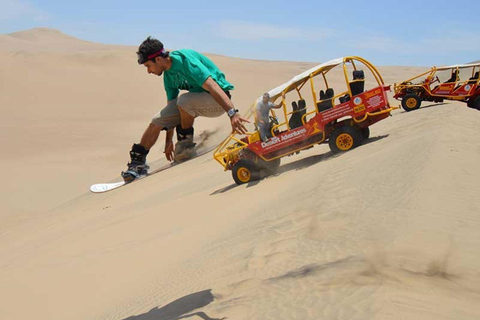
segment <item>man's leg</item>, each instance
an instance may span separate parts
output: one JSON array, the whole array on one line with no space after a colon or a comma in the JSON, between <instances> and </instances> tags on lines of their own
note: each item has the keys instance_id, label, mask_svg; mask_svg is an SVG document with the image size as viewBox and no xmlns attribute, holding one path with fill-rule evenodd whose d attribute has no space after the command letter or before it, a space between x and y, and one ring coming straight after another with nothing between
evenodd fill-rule
<instances>
[{"instance_id":1,"label":"man's leg","mask_svg":"<svg viewBox=\"0 0 480 320\"><path fill-rule=\"evenodd\" d=\"M181 162L191 158L196 155L195 147L196 143L193 142L194 136L194 130L193 126L194 118L179 107L181 118L181 123L176 127L177 139L177 143L175 144L174 157L174 162Z\"/></svg>"},{"instance_id":2,"label":"man's leg","mask_svg":"<svg viewBox=\"0 0 480 320\"><path fill-rule=\"evenodd\" d=\"M133 144L133 145L130 151L130 161L127 165L127 171L122 171L121 175L126 183L130 182L134 180L140 176L146 174L149 167L146 163L146 157L149 153L149 149L146 149L143 145L139 144Z\"/></svg>"},{"instance_id":3,"label":"man's leg","mask_svg":"<svg viewBox=\"0 0 480 320\"><path fill-rule=\"evenodd\" d=\"M140 143L146 150L150 150L151 148L156 142L162 129L161 127L152 123L151 122L145 131L141 139Z\"/></svg>"},{"instance_id":4,"label":"man's leg","mask_svg":"<svg viewBox=\"0 0 480 320\"><path fill-rule=\"evenodd\" d=\"M195 117L191 115L182 108L182 106L178 106L178 108L180 112L181 123L181 127L184 129L187 129L192 128L194 123Z\"/></svg>"},{"instance_id":5,"label":"man's leg","mask_svg":"<svg viewBox=\"0 0 480 320\"><path fill-rule=\"evenodd\" d=\"M128 164L128 169L122 173L122 176L126 182L132 181L142 175L146 174L149 167L146 163L146 157L153 146L156 142L162 129L172 129L180 123L180 115L176 103L176 99L169 102L169 104L157 114L153 118L151 122L143 134L139 144L134 144L130 152L130 156L131 160Z\"/></svg>"},{"instance_id":6,"label":"man's leg","mask_svg":"<svg viewBox=\"0 0 480 320\"><path fill-rule=\"evenodd\" d=\"M268 130L265 124L262 123L258 123L259 131L261 140L264 142L268 140L267 135L268 134Z\"/></svg>"},{"instance_id":7,"label":"man's leg","mask_svg":"<svg viewBox=\"0 0 480 320\"><path fill-rule=\"evenodd\" d=\"M177 138L177 142L175 146L174 157L175 162L181 162L191 158L196 155L195 147L197 143L193 142L194 136L194 130L193 125L195 117L191 115L179 106L178 107L180 113L181 123L176 128Z\"/></svg>"},{"instance_id":8,"label":"man's leg","mask_svg":"<svg viewBox=\"0 0 480 320\"><path fill-rule=\"evenodd\" d=\"M130 154L131 161L129 162L127 171L122 172L122 176L126 182L132 181L136 178L141 175L145 175L149 167L146 163L146 156L148 155L150 148L154 145L157 140L160 133L161 129L160 127L151 123L145 131L139 144L134 144L131 149Z\"/></svg>"}]
</instances>

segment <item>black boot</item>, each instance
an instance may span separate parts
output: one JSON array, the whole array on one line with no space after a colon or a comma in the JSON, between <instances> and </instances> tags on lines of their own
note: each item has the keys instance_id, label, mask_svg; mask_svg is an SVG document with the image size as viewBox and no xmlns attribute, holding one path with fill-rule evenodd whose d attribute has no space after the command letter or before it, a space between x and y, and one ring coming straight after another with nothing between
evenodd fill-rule
<instances>
[{"instance_id":1,"label":"black boot","mask_svg":"<svg viewBox=\"0 0 480 320\"><path fill-rule=\"evenodd\" d=\"M175 162L181 162L190 159L196 155L196 151L195 149L196 143L193 142L194 132L194 128L192 127L187 129L183 129L179 124L176 128L177 136L177 143L175 144L174 159Z\"/></svg>"},{"instance_id":2,"label":"black boot","mask_svg":"<svg viewBox=\"0 0 480 320\"><path fill-rule=\"evenodd\" d=\"M122 172L121 174L123 178L126 183L130 182L143 175L146 175L149 167L146 163L146 157L149 151L145 149L142 145L138 144L134 144L130 152L131 161L126 165L128 166L127 170Z\"/></svg>"}]
</instances>

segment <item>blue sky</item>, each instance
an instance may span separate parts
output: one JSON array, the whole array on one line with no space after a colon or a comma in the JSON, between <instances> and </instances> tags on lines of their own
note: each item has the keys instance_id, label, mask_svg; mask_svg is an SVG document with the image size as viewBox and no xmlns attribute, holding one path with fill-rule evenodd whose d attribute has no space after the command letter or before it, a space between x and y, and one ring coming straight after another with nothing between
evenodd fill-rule
<instances>
[{"instance_id":1,"label":"blue sky","mask_svg":"<svg viewBox=\"0 0 480 320\"><path fill-rule=\"evenodd\" d=\"M404 65L423 66L456 64L480 60L480 33L477 25L480 0L446 1L417 0L391 1L295 1L281 3L277 1L141 1L99 0L95 1L19 0L0 0L0 33L8 33L38 27L50 27L79 38L91 41L113 44L137 45L149 35L159 38L168 49L190 48L200 51L251 59L321 62L345 55L359 55L378 65Z\"/></svg>"}]
</instances>

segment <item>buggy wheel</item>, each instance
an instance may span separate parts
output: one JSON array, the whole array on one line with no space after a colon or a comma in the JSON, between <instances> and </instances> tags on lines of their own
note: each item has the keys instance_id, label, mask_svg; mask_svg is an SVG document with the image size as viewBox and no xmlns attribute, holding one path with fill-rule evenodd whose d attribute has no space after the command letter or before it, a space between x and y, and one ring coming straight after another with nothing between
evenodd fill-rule
<instances>
[{"instance_id":1,"label":"buggy wheel","mask_svg":"<svg viewBox=\"0 0 480 320\"><path fill-rule=\"evenodd\" d=\"M470 101L467 102L468 106L475 109L480 110L480 96L479 96L474 99L474 100L470 102Z\"/></svg>"},{"instance_id":2,"label":"buggy wheel","mask_svg":"<svg viewBox=\"0 0 480 320\"><path fill-rule=\"evenodd\" d=\"M280 158L270 161L266 161L262 159L260 160L261 162L261 168L265 170L268 175L272 175L276 173L277 172L280 165L281 159Z\"/></svg>"},{"instance_id":3,"label":"buggy wheel","mask_svg":"<svg viewBox=\"0 0 480 320\"><path fill-rule=\"evenodd\" d=\"M420 108L421 102L421 101L420 97L413 93L411 93L404 96L401 102L401 104L404 110L408 112L411 111L415 110L419 108Z\"/></svg>"},{"instance_id":4,"label":"buggy wheel","mask_svg":"<svg viewBox=\"0 0 480 320\"><path fill-rule=\"evenodd\" d=\"M370 132L369 127L364 127L366 128L361 128L360 130L363 140L367 140L369 138L370 134Z\"/></svg>"},{"instance_id":5,"label":"buggy wheel","mask_svg":"<svg viewBox=\"0 0 480 320\"><path fill-rule=\"evenodd\" d=\"M338 153L347 151L352 149L360 145L363 141L362 134L357 128L347 125L336 128L330 135L329 140L329 144L330 148L333 153Z\"/></svg>"},{"instance_id":6,"label":"buggy wheel","mask_svg":"<svg viewBox=\"0 0 480 320\"><path fill-rule=\"evenodd\" d=\"M232 167L232 176L236 184L240 185L258 179L258 170L255 164L252 160L246 159L241 159Z\"/></svg>"}]
</instances>

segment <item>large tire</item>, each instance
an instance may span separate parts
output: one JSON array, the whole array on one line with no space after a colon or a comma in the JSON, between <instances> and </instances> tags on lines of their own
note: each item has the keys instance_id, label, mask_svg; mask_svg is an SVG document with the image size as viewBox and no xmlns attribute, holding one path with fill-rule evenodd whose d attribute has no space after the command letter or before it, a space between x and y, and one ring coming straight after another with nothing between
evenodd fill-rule
<instances>
[{"instance_id":1,"label":"large tire","mask_svg":"<svg viewBox=\"0 0 480 320\"><path fill-rule=\"evenodd\" d=\"M369 127L364 127L366 128L361 128L360 130L363 140L367 140L369 138L370 134L370 132Z\"/></svg>"},{"instance_id":2,"label":"large tire","mask_svg":"<svg viewBox=\"0 0 480 320\"><path fill-rule=\"evenodd\" d=\"M344 125L337 128L330 134L329 139L329 144L330 148L333 153L338 153L348 151L360 145L363 141L362 134L359 129L356 128L349 125Z\"/></svg>"},{"instance_id":3,"label":"large tire","mask_svg":"<svg viewBox=\"0 0 480 320\"><path fill-rule=\"evenodd\" d=\"M247 183L251 181L258 180L259 176L259 171L257 167L253 161L249 159L241 159L232 167L232 176L236 184L239 185Z\"/></svg>"},{"instance_id":4,"label":"large tire","mask_svg":"<svg viewBox=\"0 0 480 320\"><path fill-rule=\"evenodd\" d=\"M262 159L258 160L260 161L259 165L267 174L268 175L272 175L276 173L277 173L281 161L280 158L277 159L269 161L266 161Z\"/></svg>"},{"instance_id":5,"label":"large tire","mask_svg":"<svg viewBox=\"0 0 480 320\"><path fill-rule=\"evenodd\" d=\"M476 97L473 101L470 102L469 100L468 105L470 107L476 109L480 111L480 96Z\"/></svg>"},{"instance_id":6,"label":"large tire","mask_svg":"<svg viewBox=\"0 0 480 320\"><path fill-rule=\"evenodd\" d=\"M420 108L421 102L421 98L415 94L414 93L410 93L406 95L405 95L402 100L401 103L403 109L408 112L411 111L415 110L419 108Z\"/></svg>"}]
</instances>

